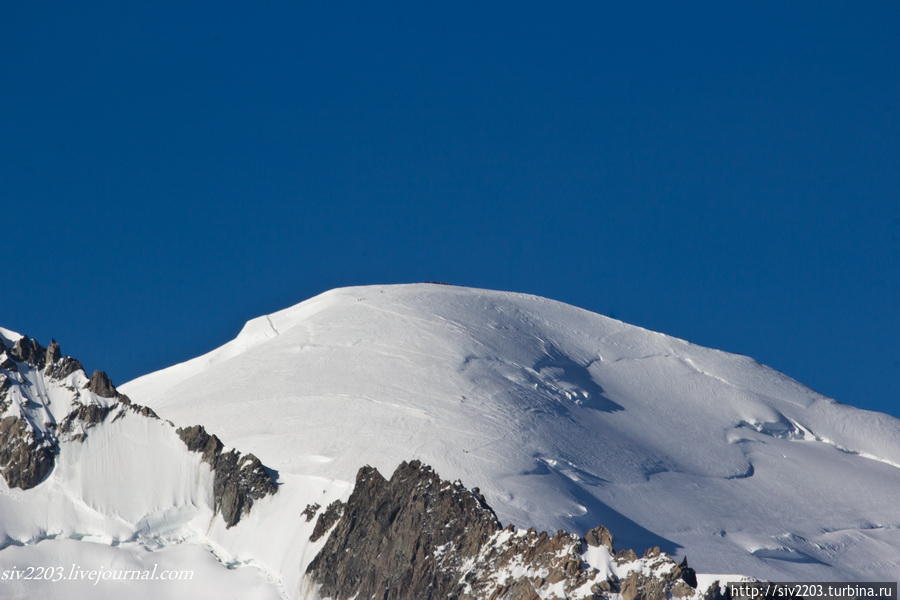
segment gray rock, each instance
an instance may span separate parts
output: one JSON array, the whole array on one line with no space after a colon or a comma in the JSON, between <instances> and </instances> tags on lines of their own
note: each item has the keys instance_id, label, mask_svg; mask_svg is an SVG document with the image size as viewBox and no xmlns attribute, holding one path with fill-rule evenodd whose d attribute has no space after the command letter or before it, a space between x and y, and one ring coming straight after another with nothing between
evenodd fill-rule
<instances>
[{"instance_id":1,"label":"gray rock","mask_svg":"<svg viewBox=\"0 0 900 600\"><path fill-rule=\"evenodd\" d=\"M72 433L79 425L83 431L91 428L105 420L115 406L103 406L96 404L82 404L66 415L59 425L59 431L62 433ZM87 436L83 433L74 438L80 441L84 441Z\"/></svg>"},{"instance_id":2,"label":"gray rock","mask_svg":"<svg viewBox=\"0 0 900 600\"><path fill-rule=\"evenodd\" d=\"M23 362L35 368L42 369L44 365L46 350L35 340L26 336L24 336L16 341L14 345L9 352L10 357L19 362Z\"/></svg>"},{"instance_id":3,"label":"gray rock","mask_svg":"<svg viewBox=\"0 0 900 600\"><path fill-rule=\"evenodd\" d=\"M587 532L584 537L585 543L590 546L596 547L605 546L611 554L614 553L613 537L610 531L602 525L598 525Z\"/></svg>"},{"instance_id":4,"label":"gray rock","mask_svg":"<svg viewBox=\"0 0 900 600\"><path fill-rule=\"evenodd\" d=\"M107 398L113 398L117 396L117 392L107 374L103 371L95 370L92 375L86 387L90 391L99 396Z\"/></svg>"},{"instance_id":5,"label":"gray rock","mask_svg":"<svg viewBox=\"0 0 900 600\"><path fill-rule=\"evenodd\" d=\"M59 344L55 340L51 339L51 342L46 351L45 356L45 365L51 365L57 362L61 357L61 350Z\"/></svg>"},{"instance_id":6,"label":"gray rock","mask_svg":"<svg viewBox=\"0 0 900 600\"><path fill-rule=\"evenodd\" d=\"M73 373L79 370L83 371L83 367L78 360L68 356L62 356L60 345L54 340L52 340L45 353L45 374L52 378L57 380L64 379Z\"/></svg>"},{"instance_id":7,"label":"gray rock","mask_svg":"<svg viewBox=\"0 0 900 600\"><path fill-rule=\"evenodd\" d=\"M472 556L501 526L494 513L460 484L450 484L441 480L431 469L416 461L399 465L390 480L386 480L373 467L364 467L358 471L355 487L325 545L306 571L321 586L320 595L340 599L377 597L384 600L431 600L444 599L461 592L458 573L443 566L435 552L438 547L452 546L457 557Z\"/></svg>"},{"instance_id":8,"label":"gray rock","mask_svg":"<svg viewBox=\"0 0 900 600\"><path fill-rule=\"evenodd\" d=\"M23 489L30 489L42 482L52 471L59 448L52 441L36 437L34 432L25 421L15 416L7 416L0 420L0 470L9 487L17 487Z\"/></svg>"},{"instance_id":9,"label":"gray rock","mask_svg":"<svg viewBox=\"0 0 900 600\"><path fill-rule=\"evenodd\" d=\"M325 544L306 570L321 596L341 600L356 598L378 598L382 600L533 600L543 597L569 597L588 589L595 600L620 592L625 600L661 600L689 596L690 587L675 575L686 569L661 552L645 559L650 575L639 573L621 582L613 576L609 580L584 562L581 556L585 544L612 547L612 535L603 527L594 528L583 538L569 532L523 532L510 528L501 531L501 525L481 494L464 488L461 483L443 481L428 467L416 461L401 464L388 481L372 467L364 467L357 473L356 484L346 504L335 502L318 518L312 540L327 536ZM633 550L617 556L637 558Z\"/></svg>"},{"instance_id":10,"label":"gray rock","mask_svg":"<svg viewBox=\"0 0 900 600\"><path fill-rule=\"evenodd\" d=\"M209 434L202 426L196 425L191 427L179 428L176 432L190 451L201 453L203 461L210 465L214 472L213 492L215 512L221 515L229 528L237 524L242 516L249 513L255 500L277 492L277 473L266 467L252 454L243 455L235 450L223 452L224 446L217 436Z\"/></svg>"},{"instance_id":11,"label":"gray rock","mask_svg":"<svg viewBox=\"0 0 900 600\"><path fill-rule=\"evenodd\" d=\"M344 503L339 500L334 500L318 518L313 531L310 537L311 541L316 542L326 533L327 533L338 520L342 514L344 509Z\"/></svg>"},{"instance_id":12,"label":"gray rock","mask_svg":"<svg viewBox=\"0 0 900 600\"><path fill-rule=\"evenodd\" d=\"M214 466L217 458L223 449L223 445L217 436L208 434L204 427L200 425L196 425L177 429L176 432L190 451L202 453L202 460L211 466Z\"/></svg>"},{"instance_id":13,"label":"gray rock","mask_svg":"<svg viewBox=\"0 0 900 600\"><path fill-rule=\"evenodd\" d=\"M633 549L625 549L619 551L615 553L614 557L617 562L622 563L632 562L638 559L637 555Z\"/></svg>"},{"instance_id":14,"label":"gray rock","mask_svg":"<svg viewBox=\"0 0 900 600\"><path fill-rule=\"evenodd\" d=\"M307 522L310 522L315 516L318 511L321 507L321 505L317 503L313 503L307 505L301 514Z\"/></svg>"}]
</instances>

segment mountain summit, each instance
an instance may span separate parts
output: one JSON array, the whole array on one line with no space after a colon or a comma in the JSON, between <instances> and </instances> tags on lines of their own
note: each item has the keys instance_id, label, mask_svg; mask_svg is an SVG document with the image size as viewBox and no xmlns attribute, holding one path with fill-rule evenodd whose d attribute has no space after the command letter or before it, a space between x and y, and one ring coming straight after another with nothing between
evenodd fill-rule
<instances>
[{"instance_id":1,"label":"mountain summit","mask_svg":"<svg viewBox=\"0 0 900 600\"><path fill-rule=\"evenodd\" d=\"M900 570L900 420L840 404L747 357L712 350L554 301L527 295L433 284L341 288L247 323L235 339L210 353L116 387L101 371L88 377L77 360L10 330L0 329L0 475L0 569L50 562L192 569L194 581L128 589L132 597L211 597L235 592L243 598L348 599L384 590L387 598L531 599L620 597L630 600L703 597L712 582L746 576L774 580L891 580ZM13 595L53 598L118 597L122 588L81 582L77 585L18 582Z\"/></svg>"},{"instance_id":2,"label":"mountain summit","mask_svg":"<svg viewBox=\"0 0 900 600\"><path fill-rule=\"evenodd\" d=\"M420 459L445 477L478 486L502 521L542 529L584 531L602 522L623 545L641 549L656 545L676 555L688 555L697 570L772 578L891 578L900 571L900 510L900 420L842 405L745 356L705 348L548 299L527 295L431 284L338 288L279 312L249 321L235 340L203 356L132 381L122 390L176 423L203 423L229 444L254 452L284 476L319 477L350 482L363 463L390 474L403 460Z\"/></svg>"}]
</instances>

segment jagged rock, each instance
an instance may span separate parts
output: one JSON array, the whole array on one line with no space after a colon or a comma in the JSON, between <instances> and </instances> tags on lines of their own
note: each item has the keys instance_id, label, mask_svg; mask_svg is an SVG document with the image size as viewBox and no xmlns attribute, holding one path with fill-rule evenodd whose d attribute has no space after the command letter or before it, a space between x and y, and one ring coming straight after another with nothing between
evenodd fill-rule
<instances>
[{"instance_id":1,"label":"jagged rock","mask_svg":"<svg viewBox=\"0 0 900 600\"><path fill-rule=\"evenodd\" d=\"M334 500L317 520L310 538L311 541L316 542L335 524L342 514L345 504L339 500Z\"/></svg>"},{"instance_id":2,"label":"jagged rock","mask_svg":"<svg viewBox=\"0 0 900 600\"><path fill-rule=\"evenodd\" d=\"M695 592L695 589L683 581L679 581L672 585L671 592L672 598L685 598L693 596Z\"/></svg>"},{"instance_id":3,"label":"jagged rock","mask_svg":"<svg viewBox=\"0 0 900 600\"><path fill-rule=\"evenodd\" d=\"M58 380L64 379L76 371L83 370L82 364L76 359L71 357L65 356L52 363L46 364L45 373L52 378Z\"/></svg>"},{"instance_id":4,"label":"jagged rock","mask_svg":"<svg viewBox=\"0 0 900 600\"><path fill-rule=\"evenodd\" d=\"M457 557L472 556L501 526L493 512L461 485L442 481L431 469L416 461L402 463L388 481L373 467L363 467L357 474L356 485L325 545L306 571L320 586L321 596L338 599L379 597L386 600L443 599L460 593L459 574L445 566L435 550L452 546Z\"/></svg>"},{"instance_id":5,"label":"jagged rock","mask_svg":"<svg viewBox=\"0 0 900 600\"><path fill-rule=\"evenodd\" d=\"M614 557L617 562L621 563L625 563L632 562L638 560L637 555L633 549L625 549L619 551L615 553Z\"/></svg>"},{"instance_id":6,"label":"jagged rock","mask_svg":"<svg viewBox=\"0 0 900 600\"><path fill-rule=\"evenodd\" d=\"M36 486L46 478L53 469L55 457L59 449L49 441L35 436L35 432L29 428L24 420L14 416L7 416L0 420L0 470L9 487L17 487L23 489L29 489Z\"/></svg>"},{"instance_id":7,"label":"jagged rock","mask_svg":"<svg viewBox=\"0 0 900 600\"><path fill-rule=\"evenodd\" d=\"M621 583L620 588L621 600L665 600L667 596L667 587L671 590L671 586L666 586L666 579L643 574L638 571L632 571Z\"/></svg>"},{"instance_id":8,"label":"jagged rock","mask_svg":"<svg viewBox=\"0 0 900 600\"><path fill-rule=\"evenodd\" d=\"M150 407L136 404L130 404L129 408L134 412L140 415L148 418L159 419L158 415Z\"/></svg>"},{"instance_id":9,"label":"jagged rock","mask_svg":"<svg viewBox=\"0 0 900 600\"><path fill-rule=\"evenodd\" d=\"M96 404L82 404L72 411L60 422L59 431L63 433L71 433L76 427L80 425L82 430L86 430L105 420L114 407L112 406L103 406ZM80 441L86 440L86 434L82 432L71 439Z\"/></svg>"},{"instance_id":10,"label":"jagged rock","mask_svg":"<svg viewBox=\"0 0 900 600\"><path fill-rule=\"evenodd\" d=\"M203 426L198 425L176 429L176 432L180 437L190 451L202 453L202 460L213 467L216 459L223 449L223 445L217 436L208 434Z\"/></svg>"},{"instance_id":11,"label":"jagged rock","mask_svg":"<svg viewBox=\"0 0 900 600\"><path fill-rule=\"evenodd\" d=\"M9 352L10 357L17 361L26 363L38 369L43 369L46 351L35 339L24 336L16 341L14 345Z\"/></svg>"},{"instance_id":12,"label":"jagged rock","mask_svg":"<svg viewBox=\"0 0 900 600\"><path fill-rule=\"evenodd\" d=\"M301 514L305 518L307 522L310 522L321 507L321 505L317 503L313 503L307 505Z\"/></svg>"},{"instance_id":13,"label":"jagged rock","mask_svg":"<svg viewBox=\"0 0 900 600\"><path fill-rule=\"evenodd\" d=\"M584 537L585 543L590 546L597 547L603 546L607 548L611 554L614 553L613 537L610 531L602 525L598 525L587 532Z\"/></svg>"},{"instance_id":14,"label":"jagged rock","mask_svg":"<svg viewBox=\"0 0 900 600\"><path fill-rule=\"evenodd\" d=\"M680 577L688 566L678 565L666 554L655 552L620 582L614 574L608 578L582 560L584 544L612 547L612 536L606 528L596 527L583 537L563 531L553 533L502 528L481 494L467 491L460 482L444 482L429 468L416 461L401 464L388 481L372 467L363 467L357 474L356 485L345 505L337 501L319 516L312 540L327 535L325 545L309 565L306 574L321 596L341 600L376 597L382 600L522 600L575 598L597 600L618 592L624 600L660 600L690 596L694 592ZM619 552L618 557L639 560L633 551Z\"/></svg>"},{"instance_id":15,"label":"jagged rock","mask_svg":"<svg viewBox=\"0 0 900 600\"><path fill-rule=\"evenodd\" d=\"M116 398L119 403L129 408L133 412L145 417L156 419L160 418L150 407L137 404L131 401L131 399L126 395L116 392ZM171 421L167 421L169 425L174 427L174 425Z\"/></svg>"},{"instance_id":16,"label":"jagged rock","mask_svg":"<svg viewBox=\"0 0 900 600\"><path fill-rule=\"evenodd\" d=\"M235 450L223 453L223 445L217 436L208 434L201 425L176 429L177 433L189 450L201 453L203 461L210 465L214 473L213 491L215 512L221 515L229 528L237 524L242 516L250 511L255 500L277 492L277 474L263 465L259 459L252 454L243 455Z\"/></svg>"},{"instance_id":17,"label":"jagged rock","mask_svg":"<svg viewBox=\"0 0 900 600\"><path fill-rule=\"evenodd\" d=\"M64 441L85 441L87 430L106 420L109 414L118 407L128 406L132 411L147 417L157 417L151 409L130 403L126 397L118 393L104 372L96 371L86 387L99 396L115 399L108 404L90 402L86 404L79 402L80 392L71 386L75 407L58 424L52 419L42 422L11 414L0 420L0 471L9 486L28 489L39 484L51 473L60 450L60 435L65 434ZM83 368L75 358L61 356L60 345L53 339L46 350L34 339L22 336L8 350L0 352L0 367L7 373L0 373L0 414L4 414L11 406L8 393L12 385L19 385L27 404L49 404L46 399L28 392L32 385L19 376L10 377L8 373L27 371L31 368L41 372L47 378L60 380ZM121 409L116 418L122 415Z\"/></svg>"},{"instance_id":18,"label":"jagged rock","mask_svg":"<svg viewBox=\"0 0 900 600\"><path fill-rule=\"evenodd\" d=\"M8 376L0 372L0 414L3 414L9 406L6 396L7 392L11 386L10 380Z\"/></svg>"},{"instance_id":19,"label":"jagged rock","mask_svg":"<svg viewBox=\"0 0 900 600\"><path fill-rule=\"evenodd\" d=\"M117 392L107 374L103 371L95 370L86 386L88 390L99 396L107 398L113 398L117 396Z\"/></svg>"},{"instance_id":20,"label":"jagged rock","mask_svg":"<svg viewBox=\"0 0 900 600\"><path fill-rule=\"evenodd\" d=\"M688 564L687 557L684 557L681 563L670 572L673 579L679 579L691 588L696 588L698 584L695 570L689 567Z\"/></svg>"},{"instance_id":21,"label":"jagged rock","mask_svg":"<svg viewBox=\"0 0 900 600\"><path fill-rule=\"evenodd\" d=\"M47 348L45 355L45 365L51 365L55 363L60 359L61 355L61 351L60 346L55 340L51 339L51 343Z\"/></svg>"}]
</instances>

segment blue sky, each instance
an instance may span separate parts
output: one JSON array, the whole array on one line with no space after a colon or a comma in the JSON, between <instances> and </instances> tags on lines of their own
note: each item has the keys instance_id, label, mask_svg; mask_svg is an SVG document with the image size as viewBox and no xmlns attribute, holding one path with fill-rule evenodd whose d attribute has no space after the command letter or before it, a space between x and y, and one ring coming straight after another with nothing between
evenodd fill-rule
<instances>
[{"instance_id":1,"label":"blue sky","mask_svg":"<svg viewBox=\"0 0 900 600\"><path fill-rule=\"evenodd\" d=\"M53 336L90 368L106 368L118 383L208 350L231 338L245 320L341 285L435 280L549 296L703 344L748 354L841 401L899 415L900 181L900 3L842 3L568 3L323 3L94 2L86 4L9 4L1 25L0 184L4 253L0 324L46 340Z\"/></svg>"}]
</instances>

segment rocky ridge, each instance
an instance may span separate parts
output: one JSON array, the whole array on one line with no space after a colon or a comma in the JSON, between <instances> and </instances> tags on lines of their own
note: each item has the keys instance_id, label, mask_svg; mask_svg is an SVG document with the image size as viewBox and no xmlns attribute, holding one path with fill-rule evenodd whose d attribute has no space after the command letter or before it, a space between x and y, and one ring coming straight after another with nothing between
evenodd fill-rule
<instances>
[{"instance_id":1,"label":"rocky ridge","mask_svg":"<svg viewBox=\"0 0 900 600\"><path fill-rule=\"evenodd\" d=\"M218 437L207 433L202 425L195 426L180 428L175 431L190 451L201 453L203 461L210 465L214 473L214 511L222 515L228 527L237 524L242 516L251 510L254 501L277 492L277 473L263 465L254 454L242 454L236 450L223 451L224 446Z\"/></svg>"},{"instance_id":2,"label":"rocky ridge","mask_svg":"<svg viewBox=\"0 0 900 600\"><path fill-rule=\"evenodd\" d=\"M57 458L68 444L86 441L94 428L133 415L138 418L160 419L152 409L135 403L118 391L104 371L96 371L88 378L81 363L75 358L62 355L59 344L53 339L46 349L34 339L24 335L12 341L0 334L0 473L10 488L31 489L43 482L53 471ZM199 426L179 429L168 423L190 451L203 451L203 459L214 472L213 494L214 511L222 516L229 528L252 508L253 501L277 492L277 473L267 468L252 454L242 454L236 450L225 451L222 442Z\"/></svg>"},{"instance_id":3,"label":"rocky ridge","mask_svg":"<svg viewBox=\"0 0 900 600\"><path fill-rule=\"evenodd\" d=\"M504 528L477 488L469 490L460 483L444 481L429 467L417 461L403 462L387 480L372 466L359 469L354 488L347 502L336 502L323 511L311 506L306 510L319 513L312 541L327 533L326 543L307 568L306 574L320 597L341 600L375 598L382 600L523 600L600 599L618 593L623 600L661 600L669 598L700 597L695 573L685 561L679 564L657 548L650 548L640 559L632 550L614 551L612 534L600 525L582 536L563 531L552 533L518 529L510 525ZM718 585L709 587L715 597Z\"/></svg>"}]
</instances>

